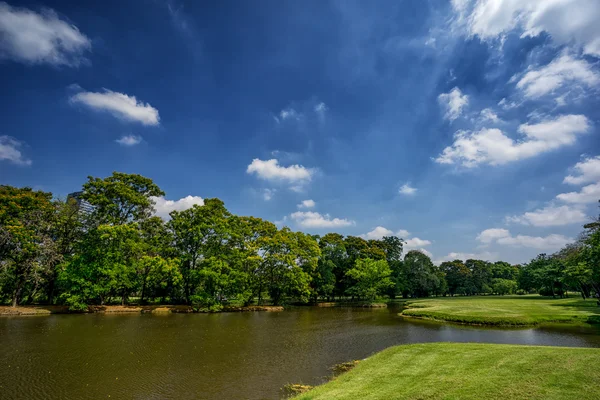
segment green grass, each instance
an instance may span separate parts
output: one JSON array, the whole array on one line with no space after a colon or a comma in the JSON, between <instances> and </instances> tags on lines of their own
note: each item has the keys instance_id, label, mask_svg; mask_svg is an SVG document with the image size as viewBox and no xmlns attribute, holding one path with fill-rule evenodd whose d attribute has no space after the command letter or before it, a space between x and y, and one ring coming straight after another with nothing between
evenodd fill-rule
<instances>
[{"instance_id":1,"label":"green grass","mask_svg":"<svg viewBox=\"0 0 600 400\"><path fill-rule=\"evenodd\" d=\"M593 323L600 323L600 308L593 299L585 301L579 297L573 297L562 299L555 299L534 295L529 296L490 296L446 297L411 300L407 302L408 308L402 311L401 315L468 324L518 326L536 325L547 323L568 323L572 324Z\"/></svg>"},{"instance_id":2,"label":"green grass","mask_svg":"<svg viewBox=\"0 0 600 400\"><path fill-rule=\"evenodd\" d=\"M351 371L296 398L298 400L357 400L432 399L562 399L600 399L600 349L484 344L432 343L428 344L405 345L389 348L361 362Z\"/></svg>"}]
</instances>

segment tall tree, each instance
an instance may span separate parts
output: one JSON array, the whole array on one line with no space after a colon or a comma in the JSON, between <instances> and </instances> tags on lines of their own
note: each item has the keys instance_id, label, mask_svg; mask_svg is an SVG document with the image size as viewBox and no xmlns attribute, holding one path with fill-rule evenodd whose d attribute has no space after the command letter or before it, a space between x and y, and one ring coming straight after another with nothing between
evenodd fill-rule
<instances>
[{"instance_id":1,"label":"tall tree","mask_svg":"<svg viewBox=\"0 0 600 400\"><path fill-rule=\"evenodd\" d=\"M348 289L348 293L361 299L372 301L390 287L394 284L390 278L392 272L386 260L373 260L369 258L357 259L354 267L346 272L355 282L353 286Z\"/></svg>"},{"instance_id":2,"label":"tall tree","mask_svg":"<svg viewBox=\"0 0 600 400\"><path fill-rule=\"evenodd\" d=\"M142 220L151 216L153 212L153 197L163 196L164 192L150 179L137 174L130 174L119 172L114 172L110 177L102 178L88 177L88 181L83 186L82 198L94 206L93 216L97 224L124 224L129 222Z\"/></svg>"},{"instance_id":3,"label":"tall tree","mask_svg":"<svg viewBox=\"0 0 600 400\"><path fill-rule=\"evenodd\" d=\"M16 307L23 298L27 287L39 288L42 284L41 280L44 275L41 269L45 267L44 259L53 258L54 248L50 234L50 230L53 219L53 207L51 201L52 194L27 188L17 188L9 186L0 186L0 270L3 290L12 292L11 299L12 306Z\"/></svg>"}]
</instances>

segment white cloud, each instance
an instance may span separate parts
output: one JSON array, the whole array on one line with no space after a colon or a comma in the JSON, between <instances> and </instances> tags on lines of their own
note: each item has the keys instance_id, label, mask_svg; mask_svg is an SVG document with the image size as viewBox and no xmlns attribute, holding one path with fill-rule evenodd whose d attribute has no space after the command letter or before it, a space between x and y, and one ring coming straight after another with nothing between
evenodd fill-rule
<instances>
[{"instance_id":1,"label":"white cloud","mask_svg":"<svg viewBox=\"0 0 600 400\"><path fill-rule=\"evenodd\" d=\"M314 208L316 204L312 199L307 199L309 200L304 200L299 204L296 206L300 209L307 209Z\"/></svg>"},{"instance_id":2,"label":"white cloud","mask_svg":"<svg viewBox=\"0 0 600 400\"><path fill-rule=\"evenodd\" d=\"M73 103L79 103L98 111L106 111L114 116L128 121L139 122L145 125L158 125L160 120L158 110L147 103L139 102L135 96L129 96L125 94L105 89L102 93L92 92L81 92L74 95L69 99Z\"/></svg>"},{"instance_id":3,"label":"white cloud","mask_svg":"<svg viewBox=\"0 0 600 400\"><path fill-rule=\"evenodd\" d=\"M410 186L410 182L408 182L406 183L400 187L399 192L401 194L409 196L416 194L416 193L418 189L415 188Z\"/></svg>"},{"instance_id":4,"label":"white cloud","mask_svg":"<svg viewBox=\"0 0 600 400\"><path fill-rule=\"evenodd\" d=\"M307 168L301 165L293 165L286 167L280 166L277 159L264 160L254 159L248 167L246 172L249 174L255 174L260 178L266 180L279 181L283 181L291 183L302 183L309 182L314 174L316 170Z\"/></svg>"},{"instance_id":5,"label":"white cloud","mask_svg":"<svg viewBox=\"0 0 600 400\"><path fill-rule=\"evenodd\" d=\"M332 228L345 227L350 226L355 224L355 222L351 220L346 219L334 218L333 219L327 214L323 215L317 212L308 211L304 212L298 211L291 214L290 217L294 220L301 226L307 228Z\"/></svg>"},{"instance_id":6,"label":"white cloud","mask_svg":"<svg viewBox=\"0 0 600 400\"><path fill-rule=\"evenodd\" d=\"M524 91L525 96L529 98L537 98L550 93L566 85L572 87L577 84L582 84L592 88L600 82L600 77L592 69L592 65L581 59L576 59L567 54L564 54L545 66L537 69L530 69L518 82L516 87Z\"/></svg>"},{"instance_id":7,"label":"white cloud","mask_svg":"<svg viewBox=\"0 0 600 400\"><path fill-rule=\"evenodd\" d=\"M142 138L141 136L131 135L125 135L115 141L119 144L125 146L134 146L142 142Z\"/></svg>"},{"instance_id":8,"label":"white cloud","mask_svg":"<svg viewBox=\"0 0 600 400\"><path fill-rule=\"evenodd\" d=\"M367 240L380 240L385 236L391 236L393 235L393 231L381 226L377 226L371 231L365 234L362 234L358 236L360 237Z\"/></svg>"},{"instance_id":9,"label":"white cloud","mask_svg":"<svg viewBox=\"0 0 600 400\"><path fill-rule=\"evenodd\" d=\"M321 102L322 103L317 104L314 109L316 113L325 113L328 109L328 108L325 103Z\"/></svg>"},{"instance_id":10,"label":"white cloud","mask_svg":"<svg viewBox=\"0 0 600 400\"><path fill-rule=\"evenodd\" d=\"M462 8L455 7L461 16L458 20L460 23L467 22L467 28L470 33L484 38L494 38L500 36L518 27L522 32L522 37L529 36L536 36L543 32L547 32L554 42L561 44L568 44L575 43L581 47L586 54L600 56L600 3L596 0L478 0L469 16L462 17L467 8L466 1L455 2L462 4Z\"/></svg>"},{"instance_id":11,"label":"white cloud","mask_svg":"<svg viewBox=\"0 0 600 400\"><path fill-rule=\"evenodd\" d=\"M13 163L19 165L28 166L32 164L31 160L24 157L20 149L23 145L23 143L7 135L2 135L4 136L0 136L0 161L5 160Z\"/></svg>"},{"instance_id":12,"label":"white cloud","mask_svg":"<svg viewBox=\"0 0 600 400\"><path fill-rule=\"evenodd\" d=\"M279 117L282 120L286 120L290 119L299 120L302 118L302 114L298 113L295 109L291 108L280 110Z\"/></svg>"},{"instance_id":13,"label":"white cloud","mask_svg":"<svg viewBox=\"0 0 600 400\"><path fill-rule=\"evenodd\" d=\"M519 127L518 131L526 137L522 140L516 141L508 137L500 130L495 128L491 129L485 128L476 132L468 131L459 131L454 134L454 144L445 148L440 156L434 160L442 164L461 164L467 168L471 168L481 164L499 165L528 158L572 144L576 141L577 135L589 132L591 127L588 119L582 115L564 115L553 119L549 119L533 124L524 124Z\"/></svg>"},{"instance_id":14,"label":"white cloud","mask_svg":"<svg viewBox=\"0 0 600 400\"><path fill-rule=\"evenodd\" d=\"M152 199L155 203L154 207L156 215L161 217L164 219L169 219L169 213L173 211L182 211L192 207L193 205L197 205L204 206L204 201L201 197L189 195L185 197L178 200L167 200L164 196L156 197L152 197Z\"/></svg>"},{"instance_id":15,"label":"white cloud","mask_svg":"<svg viewBox=\"0 0 600 400\"><path fill-rule=\"evenodd\" d=\"M368 240L381 240L385 236L396 236L400 238L405 238L411 235L407 230L401 229L394 233L393 231L382 226L377 226L371 231L365 234L358 235L362 238Z\"/></svg>"},{"instance_id":16,"label":"white cloud","mask_svg":"<svg viewBox=\"0 0 600 400\"><path fill-rule=\"evenodd\" d=\"M405 251L407 251L417 249L431 245L432 242L428 240L421 239L417 237L416 237L406 240L405 241L404 247Z\"/></svg>"},{"instance_id":17,"label":"white cloud","mask_svg":"<svg viewBox=\"0 0 600 400\"><path fill-rule=\"evenodd\" d=\"M462 94L461 90L457 86L448 93L443 93L438 96L438 102L445 112L444 118L452 121L456 119L461 115L463 108L468 105L468 96Z\"/></svg>"},{"instance_id":18,"label":"white cloud","mask_svg":"<svg viewBox=\"0 0 600 400\"><path fill-rule=\"evenodd\" d=\"M512 236L508 230L504 229L493 228L482 231L477 237L477 240L485 244L496 243L500 245L505 245L515 247L533 248L539 250L549 250L553 251L559 249L572 241L572 239L564 236L563 235L553 234L543 237L537 237L522 235Z\"/></svg>"},{"instance_id":19,"label":"white cloud","mask_svg":"<svg viewBox=\"0 0 600 400\"><path fill-rule=\"evenodd\" d=\"M59 18L53 10L48 9L40 13L24 8L13 7L4 2L0 2L0 58L6 58L30 64L38 64L45 63L56 65L79 66L84 59L83 53L91 49L91 42L77 27Z\"/></svg>"},{"instance_id":20,"label":"white cloud","mask_svg":"<svg viewBox=\"0 0 600 400\"><path fill-rule=\"evenodd\" d=\"M273 197L276 192L276 189L272 189L266 188L263 191L262 196L263 194L263 199L266 201L270 201Z\"/></svg>"},{"instance_id":21,"label":"white cloud","mask_svg":"<svg viewBox=\"0 0 600 400\"><path fill-rule=\"evenodd\" d=\"M497 114L490 108L485 108L480 112L480 116L483 121L489 121L493 123L497 123L501 121Z\"/></svg>"},{"instance_id":22,"label":"white cloud","mask_svg":"<svg viewBox=\"0 0 600 400\"><path fill-rule=\"evenodd\" d=\"M493 229L488 229L481 232L475 239L485 244L489 244L498 239L508 237L510 236L510 232L508 230L499 228L491 228Z\"/></svg>"},{"instance_id":23,"label":"white cloud","mask_svg":"<svg viewBox=\"0 0 600 400\"><path fill-rule=\"evenodd\" d=\"M600 181L600 155L592 158L587 158L582 161L577 163L573 168L577 175L569 175L565 177L563 182L566 183L576 185L592 182Z\"/></svg>"},{"instance_id":24,"label":"white cloud","mask_svg":"<svg viewBox=\"0 0 600 400\"><path fill-rule=\"evenodd\" d=\"M401 229L397 231L395 235L401 238L405 238L410 236L410 232L406 230L402 229Z\"/></svg>"},{"instance_id":25,"label":"white cloud","mask_svg":"<svg viewBox=\"0 0 600 400\"><path fill-rule=\"evenodd\" d=\"M580 209L565 205L561 206L555 206L551 205L544 208L529 212L522 214L524 215L508 217L506 222L512 222L540 227L555 226L560 226L575 223L581 223L587 220L586 214Z\"/></svg>"},{"instance_id":26,"label":"white cloud","mask_svg":"<svg viewBox=\"0 0 600 400\"><path fill-rule=\"evenodd\" d=\"M581 204L594 203L600 201L600 183L595 183L583 187L579 192L575 192L563 193L556 196L557 199L563 201L567 203L577 204Z\"/></svg>"}]
</instances>

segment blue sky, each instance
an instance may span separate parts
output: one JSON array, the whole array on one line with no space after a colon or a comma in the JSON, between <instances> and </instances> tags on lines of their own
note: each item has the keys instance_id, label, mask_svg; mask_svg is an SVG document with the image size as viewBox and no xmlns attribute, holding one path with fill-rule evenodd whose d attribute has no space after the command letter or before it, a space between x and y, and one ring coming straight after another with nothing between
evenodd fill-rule
<instances>
[{"instance_id":1,"label":"blue sky","mask_svg":"<svg viewBox=\"0 0 600 400\"><path fill-rule=\"evenodd\" d=\"M600 100L600 4L597 0L525 1L494 0L330 1L233 1L132 0L97 2L61 1L0 1L0 183L53 191L58 197L79 189L88 175L105 177L115 170L150 176L167 194L156 202L160 216L216 196L235 214L258 216L298 230L322 234L332 231L371 238L398 233L411 249L420 248L437 261L467 257L524 262L541 252L551 253L578 236L582 224L598 214L597 202L600 197Z\"/></svg>"}]
</instances>

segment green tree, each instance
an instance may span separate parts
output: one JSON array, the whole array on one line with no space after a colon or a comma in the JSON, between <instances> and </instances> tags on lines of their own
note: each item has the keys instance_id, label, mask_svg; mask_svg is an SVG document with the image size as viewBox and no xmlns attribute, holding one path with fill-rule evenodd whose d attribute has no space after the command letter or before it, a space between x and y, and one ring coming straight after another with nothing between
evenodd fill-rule
<instances>
[{"instance_id":1,"label":"green tree","mask_svg":"<svg viewBox=\"0 0 600 400\"><path fill-rule=\"evenodd\" d=\"M11 293L10 298L12 306L16 307L27 295L30 299L43 285L44 269L48 262L54 263L55 251L50 232L54 215L51 200L52 194L27 188L17 188L9 186L0 186L0 286L4 293Z\"/></svg>"},{"instance_id":2,"label":"green tree","mask_svg":"<svg viewBox=\"0 0 600 400\"><path fill-rule=\"evenodd\" d=\"M365 259L357 259L354 267L346 272L355 282L353 286L348 289L348 293L361 299L372 301L386 290L394 284L390 278L392 272L386 260L374 260L367 258Z\"/></svg>"},{"instance_id":3,"label":"green tree","mask_svg":"<svg viewBox=\"0 0 600 400\"><path fill-rule=\"evenodd\" d=\"M407 283L405 292L405 296L409 294L413 297L426 297L434 293L440 284L438 275L436 273L436 269L428 255L418 250L411 250L405 256L403 265Z\"/></svg>"},{"instance_id":4,"label":"green tree","mask_svg":"<svg viewBox=\"0 0 600 400\"><path fill-rule=\"evenodd\" d=\"M201 293L195 293L201 288L202 280L207 275L199 273L204 260L224 260L228 249L227 243L231 238L228 221L231 215L220 199L206 199L203 206L195 205L185 211L173 211L168 226L173 235L174 245L178 252L178 256L181 260L181 271L183 279L184 296L186 303L190 304L193 298L206 297Z\"/></svg>"},{"instance_id":5,"label":"green tree","mask_svg":"<svg viewBox=\"0 0 600 400\"><path fill-rule=\"evenodd\" d=\"M128 174L120 172L114 172L110 177L102 178L88 177L88 181L83 186L82 198L94 206L93 218L97 224L124 224L129 222L142 220L151 216L154 210L153 197L163 196L164 192L150 179L137 174Z\"/></svg>"},{"instance_id":6,"label":"green tree","mask_svg":"<svg viewBox=\"0 0 600 400\"><path fill-rule=\"evenodd\" d=\"M471 272L464 264L461 260L454 260L441 263L440 268L445 274L445 278L447 282L448 291L452 297L456 294L471 294L468 289L470 284L471 276Z\"/></svg>"}]
</instances>

